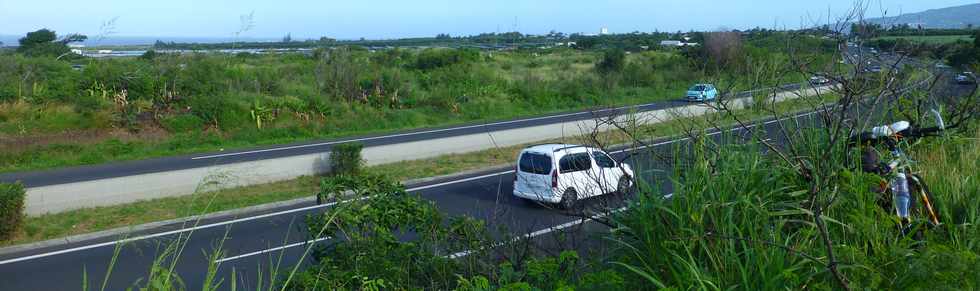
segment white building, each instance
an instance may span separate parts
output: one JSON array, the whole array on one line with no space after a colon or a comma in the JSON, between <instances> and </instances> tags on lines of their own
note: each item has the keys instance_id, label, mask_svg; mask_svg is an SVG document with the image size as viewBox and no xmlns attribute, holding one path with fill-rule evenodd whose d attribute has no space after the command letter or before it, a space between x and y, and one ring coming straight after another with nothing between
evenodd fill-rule
<instances>
[{"instance_id":1,"label":"white building","mask_svg":"<svg viewBox=\"0 0 980 291\"><path fill-rule=\"evenodd\" d=\"M600 30L599 35L608 35L609 33L609 32L608 28L604 27L603 26Z\"/></svg>"},{"instance_id":2,"label":"white building","mask_svg":"<svg viewBox=\"0 0 980 291\"><path fill-rule=\"evenodd\" d=\"M693 46L697 46L698 44L699 43L694 43L676 40L664 40L660 42L660 45L666 47L676 47Z\"/></svg>"},{"instance_id":3,"label":"white building","mask_svg":"<svg viewBox=\"0 0 980 291\"><path fill-rule=\"evenodd\" d=\"M83 54L83 50L81 49L85 48L85 45L77 43L71 43L67 45L69 47L71 52L75 54L81 55Z\"/></svg>"}]
</instances>

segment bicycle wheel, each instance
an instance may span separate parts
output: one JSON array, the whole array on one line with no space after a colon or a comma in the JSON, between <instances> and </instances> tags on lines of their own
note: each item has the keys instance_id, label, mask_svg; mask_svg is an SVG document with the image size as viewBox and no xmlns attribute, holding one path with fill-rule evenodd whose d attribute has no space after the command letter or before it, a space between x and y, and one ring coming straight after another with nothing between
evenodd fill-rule
<instances>
[{"instance_id":1,"label":"bicycle wheel","mask_svg":"<svg viewBox=\"0 0 980 291\"><path fill-rule=\"evenodd\" d=\"M936 203L937 201L922 178L913 174L909 181L910 193L916 196L911 199L912 202L910 208L915 209L934 225L938 225L940 223L939 218L939 209Z\"/></svg>"}]
</instances>

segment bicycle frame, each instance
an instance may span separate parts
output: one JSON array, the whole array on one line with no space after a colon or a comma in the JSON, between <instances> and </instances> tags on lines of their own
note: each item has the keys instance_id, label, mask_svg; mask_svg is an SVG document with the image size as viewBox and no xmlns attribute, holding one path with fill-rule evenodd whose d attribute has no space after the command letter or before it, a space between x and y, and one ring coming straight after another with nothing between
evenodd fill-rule
<instances>
[{"instance_id":1,"label":"bicycle frame","mask_svg":"<svg viewBox=\"0 0 980 291\"><path fill-rule=\"evenodd\" d=\"M891 151L893 159L888 165L892 172L899 171L905 174L907 181L910 195L909 199L911 199L907 213L911 214L914 207L914 200L920 199L925 209L924 213L927 217L927 220L934 225L939 225L940 222L934 206L934 202L930 196L927 188L924 183L917 174L911 170L911 165L914 161L910 159L898 145L893 141L890 140L886 143ZM893 202L893 206L897 216L898 210L898 205ZM890 183L895 183L898 178L894 177L889 180ZM889 187L887 191L891 195L895 195Z\"/></svg>"}]
</instances>

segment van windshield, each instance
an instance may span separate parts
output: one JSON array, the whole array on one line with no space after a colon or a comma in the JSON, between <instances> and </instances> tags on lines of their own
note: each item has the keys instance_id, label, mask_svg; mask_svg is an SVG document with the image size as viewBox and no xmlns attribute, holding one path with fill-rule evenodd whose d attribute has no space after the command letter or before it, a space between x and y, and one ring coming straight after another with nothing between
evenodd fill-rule
<instances>
[{"instance_id":1,"label":"van windshield","mask_svg":"<svg viewBox=\"0 0 980 291\"><path fill-rule=\"evenodd\" d=\"M689 91L705 91L705 86L701 85L697 85L690 88Z\"/></svg>"},{"instance_id":2,"label":"van windshield","mask_svg":"<svg viewBox=\"0 0 980 291\"><path fill-rule=\"evenodd\" d=\"M524 153L521 158L519 163L519 167L520 171L528 173L545 175L550 173L552 169L552 162L550 157L546 155L542 154L530 153Z\"/></svg>"}]
</instances>

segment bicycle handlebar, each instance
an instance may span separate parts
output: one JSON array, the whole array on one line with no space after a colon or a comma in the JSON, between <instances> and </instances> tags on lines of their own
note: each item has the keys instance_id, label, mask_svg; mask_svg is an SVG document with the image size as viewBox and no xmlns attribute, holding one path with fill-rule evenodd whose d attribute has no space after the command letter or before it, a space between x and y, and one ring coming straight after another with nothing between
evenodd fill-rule
<instances>
[{"instance_id":1,"label":"bicycle handlebar","mask_svg":"<svg viewBox=\"0 0 980 291\"><path fill-rule=\"evenodd\" d=\"M930 127L922 128L910 127L891 135L877 135L870 131L862 132L854 135L849 138L849 145L860 144L866 144L864 143L875 145L882 142L891 145L894 137L903 138L917 138L939 136L939 133L945 130L941 127Z\"/></svg>"}]
</instances>

